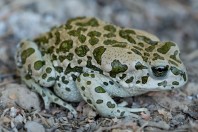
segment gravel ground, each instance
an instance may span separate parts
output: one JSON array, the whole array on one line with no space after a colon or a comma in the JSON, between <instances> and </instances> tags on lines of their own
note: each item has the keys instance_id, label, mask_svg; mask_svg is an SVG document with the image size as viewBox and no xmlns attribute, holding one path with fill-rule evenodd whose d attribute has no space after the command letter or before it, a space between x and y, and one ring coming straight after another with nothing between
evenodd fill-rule
<instances>
[{"instance_id":1,"label":"gravel ground","mask_svg":"<svg viewBox=\"0 0 198 132\"><path fill-rule=\"evenodd\" d=\"M54 1L46 0L1 0L0 3L0 94L0 131L35 131L39 132L46 131L91 131L142 131L198 131L198 80L198 20L198 0L154 0L150 1L146 0L66 0L58 0ZM152 114L148 115L141 113L142 120L139 120L128 117L123 119L110 119L101 117L86 104L84 102L71 104L77 109L79 114L77 119L72 117L71 113L64 109L56 105L52 105L50 110L44 110L42 101L38 95L28 89L20 83L20 79L16 73L16 67L14 63L14 53L16 49L16 44L22 39L33 38L44 32L48 31L51 27L64 23L69 19L78 16L93 16L120 26L141 29L157 35L163 41L170 40L176 42L179 46L181 50L181 57L188 70L189 80L187 84L179 90L163 92L151 92L147 94L136 97L123 99L134 105L132 107L147 107Z\"/></svg>"}]
</instances>

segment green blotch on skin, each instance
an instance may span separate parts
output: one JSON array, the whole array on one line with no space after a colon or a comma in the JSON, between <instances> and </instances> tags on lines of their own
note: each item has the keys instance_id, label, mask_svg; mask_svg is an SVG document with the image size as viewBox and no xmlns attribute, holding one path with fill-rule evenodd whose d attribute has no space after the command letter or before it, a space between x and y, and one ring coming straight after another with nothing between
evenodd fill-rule
<instances>
[{"instance_id":1,"label":"green blotch on skin","mask_svg":"<svg viewBox=\"0 0 198 132\"><path fill-rule=\"evenodd\" d=\"M143 60L143 61L147 62L148 61L148 57L142 56Z\"/></svg>"},{"instance_id":2,"label":"green blotch on skin","mask_svg":"<svg viewBox=\"0 0 198 132\"><path fill-rule=\"evenodd\" d=\"M103 102L103 100L101 99L99 99L95 102L98 104L104 103Z\"/></svg>"},{"instance_id":3,"label":"green blotch on skin","mask_svg":"<svg viewBox=\"0 0 198 132\"><path fill-rule=\"evenodd\" d=\"M111 45L116 43L120 43L119 42L115 40L107 39L106 41L105 39L103 43L106 45Z\"/></svg>"},{"instance_id":4,"label":"green blotch on skin","mask_svg":"<svg viewBox=\"0 0 198 132\"><path fill-rule=\"evenodd\" d=\"M30 56L35 52L35 49L31 48L29 48L23 51L22 52L21 54L22 64L25 64L26 63L26 59Z\"/></svg>"},{"instance_id":5,"label":"green blotch on skin","mask_svg":"<svg viewBox=\"0 0 198 132\"><path fill-rule=\"evenodd\" d=\"M101 65L101 60L102 56L106 49L106 48L103 47L105 46L101 46L96 48L95 48L93 52L94 59L98 62L97 63Z\"/></svg>"},{"instance_id":6,"label":"green blotch on skin","mask_svg":"<svg viewBox=\"0 0 198 132\"><path fill-rule=\"evenodd\" d=\"M47 67L46 70L47 73L51 73L52 69L49 67Z\"/></svg>"},{"instance_id":7,"label":"green blotch on skin","mask_svg":"<svg viewBox=\"0 0 198 132\"><path fill-rule=\"evenodd\" d=\"M121 80L125 78L126 76L126 74L122 74L122 76L118 78L122 79Z\"/></svg>"},{"instance_id":8,"label":"green blotch on skin","mask_svg":"<svg viewBox=\"0 0 198 132\"><path fill-rule=\"evenodd\" d=\"M73 41L71 40L66 40L64 41L60 44L59 51L65 52L63 53L69 52L69 50L73 48Z\"/></svg>"},{"instance_id":9,"label":"green blotch on skin","mask_svg":"<svg viewBox=\"0 0 198 132\"><path fill-rule=\"evenodd\" d=\"M109 81L110 84L113 85L114 85L114 82L113 81Z\"/></svg>"},{"instance_id":10,"label":"green blotch on skin","mask_svg":"<svg viewBox=\"0 0 198 132\"><path fill-rule=\"evenodd\" d=\"M64 75L63 77L62 75L61 80L64 84L68 84L69 83L68 79L67 81Z\"/></svg>"},{"instance_id":11,"label":"green blotch on skin","mask_svg":"<svg viewBox=\"0 0 198 132\"><path fill-rule=\"evenodd\" d=\"M87 36L94 37L100 37L101 35L101 33L97 31L90 31L87 35Z\"/></svg>"},{"instance_id":12,"label":"green blotch on skin","mask_svg":"<svg viewBox=\"0 0 198 132\"><path fill-rule=\"evenodd\" d=\"M89 99L87 99L87 103L92 104L92 101Z\"/></svg>"},{"instance_id":13,"label":"green blotch on skin","mask_svg":"<svg viewBox=\"0 0 198 132\"><path fill-rule=\"evenodd\" d=\"M156 53L154 53L153 56L155 58L151 59L154 61L155 60L164 60L164 57L163 57Z\"/></svg>"},{"instance_id":14,"label":"green blotch on skin","mask_svg":"<svg viewBox=\"0 0 198 132\"><path fill-rule=\"evenodd\" d=\"M25 77L26 80L30 80L31 78L32 77L28 74L26 74Z\"/></svg>"},{"instance_id":15,"label":"green blotch on skin","mask_svg":"<svg viewBox=\"0 0 198 132\"><path fill-rule=\"evenodd\" d=\"M69 53L66 57L66 59L71 60L69 61L73 60L74 53L73 55L73 53Z\"/></svg>"},{"instance_id":16,"label":"green blotch on skin","mask_svg":"<svg viewBox=\"0 0 198 132\"><path fill-rule=\"evenodd\" d=\"M130 49L136 54L142 56L141 52L136 49Z\"/></svg>"},{"instance_id":17,"label":"green blotch on skin","mask_svg":"<svg viewBox=\"0 0 198 132\"><path fill-rule=\"evenodd\" d=\"M98 43L99 41L99 39L95 37L91 37L89 40L89 43L92 45L94 45Z\"/></svg>"},{"instance_id":18,"label":"green blotch on skin","mask_svg":"<svg viewBox=\"0 0 198 132\"><path fill-rule=\"evenodd\" d=\"M121 37L123 37L127 36L131 34L135 35L136 34L134 30L127 29L125 30L120 30L119 33Z\"/></svg>"},{"instance_id":19,"label":"green blotch on skin","mask_svg":"<svg viewBox=\"0 0 198 132\"><path fill-rule=\"evenodd\" d=\"M28 64L28 74L31 75L32 75L32 69L30 64Z\"/></svg>"},{"instance_id":20,"label":"green blotch on skin","mask_svg":"<svg viewBox=\"0 0 198 132\"><path fill-rule=\"evenodd\" d=\"M74 82L75 80L76 82L77 76L73 74L71 74L71 75L71 76Z\"/></svg>"},{"instance_id":21,"label":"green blotch on skin","mask_svg":"<svg viewBox=\"0 0 198 132\"><path fill-rule=\"evenodd\" d=\"M67 57L62 55L57 58L61 61L59 62L63 62L66 58Z\"/></svg>"},{"instance_id":22,"label":"green blotch on skin","mask_svg":"<svg viewBox=\"0 0 198 132\"><path fill-rule=\"evenodd\" d=\"M185 82L187 80L187 76L185 72L182 74L182 76Z\"/></svg>"},{"instance_id":23,"label":"green blotch on skin","mask_svg":"<svg viewBox=\"0 0 198 132\"><path fill-rule=\"evenodd\" d=\"M54 51L55 47L53 46L51 46L51 47L47 49L47 53L52 54Z\"/></svg>"},{"instance_id":24,"label":"green blotch on skin","mask_svg":"<svg viewBox=\"0 0 198 132\"><path fill-rule=\"evenodd\" d=\"M104 85L107 86L108 86L108 83L107 82L103 82Z\"/></svg>"},{"instance_id":25,"label":"green blotch on skin","mask_svg":"<svg viewBox=\"0 0 198 132\"><path fill-rule=\"evenodd\" d=\"M77 61L79 65L80 63L81 65L82 60L80 59Z\"/></svg>"},{"instance_id":26,"label":"green blotch on skin","mask_svg":"<svg viewBox=\"0 0 198 132\"><path fill-rule=\"evenodd\" d=\"M44 64L45 66L45 62L40 60L39 60L35 62L34 65L34 69L36 70L40 70L41 69Z\"/></svg>"},{"instance_id":27,"label":"green blotch on skin","mask_svg":"<svg viewBox=\"0 0 198 132\"><path fill-rule=\"evenodd\" d=\"M44 91L43 91L42 90L42 95L40 96L45 97L46 95ZM35 89L35 88L34 87L34 89Z\"/></svg>"},{"instance_id":28,"label":"green blotch on skin","mask_svg":"<svg viewBox=\"0 0 198 132\"><path fill-rule=\"evenodd\" d=\"M138 70L149 69L147 67L143 65L139 62L137 62L135 66L136 70Z\"/></svg>"},{"instance_id":29,"label":"green blotch on skin","mask_svg":"<svg viewBox=\"0 0 198 132\"><path fill-rule=\"evenodd\" d=\"M118 44L113 44L112 47L117 47L124 48L128 45L125 43L116 43Z\"/></svg>"},{"instance_id":30,"label":"green blotch on skin","mask_svg":"<svg viewBox=\"0 0 198 132\"><path fill-rule=\"evenodd\" d=\"M144 52L144 56L142 56L142 59L146 62L147 62L149 57L150 57L150 54L146 52Z\"/></svg>"},{"instance_id":31,"label":"green blotch on skin","mask_svg":"<svg viewBox=\"0 0 198 132\"><path fill-rule=\"evenodd\" d=\"M60 76L56 76L56 80L59 80Z\"/></svg>"},{"instance_id":32,"label":"green blotch on skin","mask_svg":"<svg viewBox=\"0 0 198 132\"><path fill-rule=\"evenodd\" d=\"M144 47L144 44L140 42L140 43L137 44L140 45L142 47Z\"/></svg>"},{"instance_id":33,"label":"green blotch on skin","mask_svg":"<svg viewBox=\"0 0 198 132\"><path fill-rule=\"evenodd\" d=\"M44 56L46 52L47 51L41 50L40 51L42 56Z\"/></svg>"},{"instance_id":34,"label":"green blotch on skin","mask_svg":"<svg viewBox=\"0 0 198 132\"><path fill-rule=\"evenodd\" d=\"M128 69L128 66L125 64L120 64L122 63L118 60L115 60L111 63L112 69L110 72L110 76L114 78L116 77L116 74L124 72Z\"/></svg>"},{"instance_id":35,"label":"green blotch on skin","mask_svg":"<svg viewBox=\"0 0 198 132\"><path fill-rule=\"evenodd\" d=\"M75 36L75 37L80 35L80 31L78 30L72 30L68 32L69 35L74 36Z\"/></svg>"},{"instance_id":36,"label":"green blotch on skin","mask_svg":"<svg viewBox=\"0 0 198 132\"><path fill-rule=\"evenodd\" d=\"M78 27L77 30L80 31L84 32L87 31L87 28L82 27Z\"/></svg>"},{"instance_id":37,"label":"green blotch on skin","mask_svg":"<svg viewBox=\"0 0 198 132\"><path fill-rule=\"evenodd\" d=\"M143 49L137 46L134 46L132 47L140 51Z\"/></svg>"},{"instance_id":38,"label":"green blotch on skin","mask_svg":"<svg viewBox=\"0 0 198 132\"><path fill-rule=\"evenodd\" d=\"M179 52L177 49L174 53L174 55L170 55L170 58L177 62L181 64L181 61L176 58L178 57L176 57Z\"/></svg>"},{"instance_id":39,"label":"green blotch on skin","mask_svg":"<svg viewBox=\"0 0 198 132\"><path fill-rule=\"evenodd\" d=\"M64 89L69 92L71 91L71 89L67 87Z\"/></svg>"},{"instance_id":40,"label":"green blotch on skin","mask_svg":"<svg viewBox=\"0 0 198 132\"><path fill-rule=\"evenodd\" d=\"M89 50L88 46L86 45L82 45L80 46L75 49L75 53L80 57L84 57L87 53Z\"/></svg>"},{"instance_id":41,"label":"green blotch on skin","mask_svg":"<svg viewBox=\"0 0 198 132\"><path fill-rule=\"evenodd\" d=\"M157 49L157 50L159 53L166 54L171 48L171 46L175 46L175 44L171 42L166 42L164 45Z\"/></svg>"},{"instance_id":42,"label":"green blotch on skin","mask_svg":"<svg viewBox=\"0 0 198 132\"><path fill-rule=\"evenodd\" d=\"M173 80L172 85L179 85L179 82L175 81L174 82Z\"/></svg>"},{"instance_id":43,"label":"green blotch on skin","mask_svg":"<svg viewBox=\"0 0 198 132\"><path fill-rule=\"evenodd\" d=\"M53 91L49 91L50 96L51 95L53 95L55 94L51 92ZM44 90L44 92L45 92L45 91Z\"/></svg>"},{"instance_id":44,"label":"green blotch on skin","mask_svg":"<svg viewBox=\"0 0 198 132\"><path fill-rule=\"evenodd\" d=\"M132 37L129 36L126 38L130 43L135 44L136 44L136 42Z\"/></svg>"},{"instance_id":45,"label":"green blotch on skin","mask_svg":"<svg viewBox=\"0 0 198 132\"><path fill-rule=\"evenodd\" d=\"M144 56L148 56L149 58L150 54L146 52L145 51Z\"/></svg>"},{"instance_id":46,"label":"green blotch on skin","mask_svg":"<svg viewBox=\"0 0 198 132\"><path fill-rule=\"evenodd\" d=\"M89 75L93 78L95 78L95 74L93 74Z\"/></svg>"},{"instance_id":47,"label":"green blotch on skin","mask_svg":"<svg viewBox=\"0 0 198 132\"><path fill-rule=\"evenodd\" d=\"M83 72L83 68L81 67L76 66L72 68L71 68L70 64L69 64L64 72L65 76L66 75L71 72L75 72L82 73Z\"/></svg>"},{"instance_id":48,"label":"green blotch on skin","mask_svg":"<svg viewBox=\"0 0 198 132\"><path fill-rule=\"evenodd\" d=\"M65 27L64 28L68 30L72 28L73 27L69 24L65 24Z\"/></svg>"},{"instance_id":49,"label":"green blotch on skin","mask_svg":"<svg viewBox=\"0 0 198 132\"><path fill-rule=\"evenodd\" d=\"M49 42L49 38L46 36L42 36L40 37L39 37L35 39L34 38L34 42L40 45L41 44L47 44Z\"/></svg>"},{"instance_id":50,"label":"green blotch on skin","mask_svg":"<svg viewBox=\"0 0 198 132\"><path fill-rule=\"evenodd\" d=\"M84 35L80 35L79 34L78 39L81 43L84 43L86 40L86 36Z\"/></svg>"},{"instance_id":51,"label":"green blotch on skin","mask_svg":"<svg viewBox=\"0 0 198 132\"><path fill-rule=\"evenodd\" d=\"M163 81L159 83L158 82L158 86L161 86L166 87L167 85L167 81Z\"/></svg>"},{"instance_id":52,"label":"green blotch on skin","mask_svg":"<svg viewBox=\"0 0 198 132\"><path fill-rule=\"evenodd\" d=\"M88 77L90 75L87 73L83 73L84 78L85 77Z\"/></svg>"},{"instance_id":53,"label":"green blotch on skin","mask_svg":"<svg viewBox=\"0 0 198 132\"><path fill-rule=\"evenodd\" d=\"M100 93L105 93L106 92L103 87L99 86L95 88L95 92Z\"/></svg>"},{"instance_id":54,"label":"green blotch on skin","mask_svg":"<svg viewBox=\"0 0 198 132\"><path fill-rule=\"evenodd\" d=\"M106 30L110 32L116 32L116 28L112 25L105 25L104 28L104 30Z\"/></svg>"},{"instance_id":55,"label":"green blotch on skin","mask_svg":"<svg viewBox=\"0 0 198 132\"><path fill-rule=\"evenodd\" d=\"M48 37L49 38L53 38L53 35L51 31L47 33Z\"/></svg>"},{"instance_id":56,"label":"green blotch on skin","mask_svg":"<svg viewBox=\"0 0 198 132\"><path fill-rule=\"evenodd\" d=\"M60 43L60 34L57 30L57 32L55 32L56 39L55 43L56 45Z\"/></svg>"},{"instance_id":57,"label":"green blotch on skin","mask_svg":"<svg viewBox=\"0 0 198 132\"><path fill-rule=\"evenodd\" d=\"M55 78L53 77L50 77L46 80L48 81L46 82L55 81Z\"/></svg>"},{"instance_id":58,"label":"green blotch on skin","mask_svg":"<svg viewBox=\"0 0 198 132\"><path fill-rule=\"evenodd\" d=\"M97 20L98 19L92 18L87 22L77 22L76 25L79 26L90 26L95 27L99 26L99 24Z\"/></svg>"},{"instance_id":59,"label":"green blotch on skin","mask_svg":"<svg viewBox=\"0 0 198 132\"><path fill-rule=\"evenodd\" d=\"M148 80L148 76L144 76L140 79L142 79L142 84L146 84Z\"/></svg>"},{"instance_id":60,"label":"green blotch on skin","mask_svg":"<svg viewBox=\"0 0 198 132\"><path fill-rule=\"evenodd\" d=\"M138 39L143 41L148 44L153 45L155 45L159 42L155 41L154 41L149 38L145 36L137 36Z\"/></svg>"},{"instance_id":61,"label":"green blotch on skin","mask_svg":"<svg viewBox=\"0 0 198 132\"><path fill-rule=\"evenodd\" d=\"M60 98L54 98L54 100L56 103L59 99Z\"/></svg>"},{"instance_id":62,"label":"green blotch on skin","mask_svg":"<svg viewBox=\"0 0 198 132\"><path fill-rule=\"evenodd\" d=\"M80 77L81 76L77 77L77 81L80 82L81 81Z\"/></svg>"},{"instance_id":63,"label":"green blotch on skin","mask_svg":"<svg viewBox=\"0 0 198 132\"><path fill-rule=\"evenodd\" d=\"M42 76L42 79L46 79L47 75L45 72Z\"/></svg>"},{"instance_id":64,"label":"green blotch on skin","mask_svg":"<svg viewBox=\"0 0 198 132\"><path fill-rule=\"evenodd\" d=\"M116 105L112 103L109 101L107 103L108 108L115 108Z\"/></svg>"},{"instance_id":65,"label":"green blotch on skin","mask_svg":"<svg viewBox=\"0 0 198 132\"><path fill-rule=\"evenodd\" d=\"M170 69L173 74L176 75L182 75L184 73L182 71L175 67L171 67Z\"/></svg>"},{"instance_id":66,"label":"green blotch on skin","mask_svg":"<svg viewBox=\"0 0 198 132\"><path fill-rule=\"evenodd\" d=\"M69 53L68 55L63 58L66 59L70 61L74 59L73 58L74 54L73 53Z\"/></svg>"},{"instance_id":67,"label":"green blotch on skin","mask_svg":"<svg viewBox=\"0 0 198 132\"><path fill-rule=\"evenodd\" d=\"M92 57L88 56L86 57L88 58L86 67L92 69L93 71L97 71L101 74L103 74L103 70L102 70L94 65L93 66L91 59L92 61Z\"/></svg>"},{"instance_id":68,"label":"green blotch on skin","mask_svg":"<svg viewBox=\"0 0 198 132\"><path fill-rule=\"evenodd\" d=\"M137 34L134 32L136 31L130 30L126 29L128 30L120 30L119 33L120 37L121 37L128 40L130 43L136 44L136 42L130 35L132 34L133 35Z\"/></svg>"},{"instance_id":69,"label":"green blotch on skin","mask_svg":"<svg viewBox=\"0 0 198 132\"><path fill-rule=\"evenodd\" d=\"M126 111L122 111L120 115L122 118L124 116L125 112Z\"/></svg>"},{"instance_id":70,"label":"green blotch on skin","mask_svg":"<svg viewBox=\"0 0 198 132\"><path fill-rule=\"evenodd\" d=\"M88 86L89 85L91 84L91 81L88 81L86 82Z\"/></svg>"},{"instance_id":71,"label":"green blotch on skin","mask_svg":"<svg viewBox=\"0 0 198 132\"><path fill-rule=\"evenodd\" d=\"M117 36L113 33L107 33L109 34L104 34L103 37L112 38L112 37L116 37Z\"/></svg>"},{"instance_id":72,"label":"green blotch on skin","mask_svg":"<svg viewBox=\"0 0 198 132\"><path fill-rule=\"evenodd\" d=\"M154 48L155 50L155 45L152 45L144 49L146 50L146 51L150 53L153 52Z\"/></svg>"},{"instance_id":73,"label":"green blotch on skin","mask_svg":"<svg viewBox=\"0 0 198 132\"><path fill-rule=\"evenodd\" d=\"M141 81L139 80L137 80L136 83L137 84L141 83Z\"/></svg>"},{"instance_id":74,"label":"green blotch on skin","mask_svg":"<svg viewBox=\"0 0 198 132\"><path fill-rule=\"evenodd\" d=\"M84 91L85 89L85 87L83 86L81 86L81 90Z\"/></svg>"},{"instance_id":75,"label":"green blotch on skin","mask_svg":"<svg viewBox=\"0 0 198 132\"><path fill-rule=\"evenodd\" d=\"M56 66L55 69L58 73L62 73L63 71L63 67L59 66Z\"/></svg>"},{"instance_id":76,"label":"green blotch on skin","mask_svg":"<svg viewBox=\"0 0 198 132\"><path fill-rule=\"evenodd\" d=\"M133 81L134 77L133 76L131 77L124 82L128 83L131 83Z\"/></svg>"},{"instance_id":77,"label":"green blotch on skin","mask_svg":"<svg viewBox=\"0 0 198 132\"><path fill-rule=\"evenodd\" d=\"M52 60L57 60L57 56L54 54L52 54Z\"/></svg>"},{"instance_id":78,"label":"green blotch on skin","mask_svg":"<svg viewBox=\"0 0 198 132\"><path fill-rule=\"evenodd\" d=\"M21 48L23 47L25 43L23 42L22 41L19 45L20 49Z\"/></svg>"}]
</instances>

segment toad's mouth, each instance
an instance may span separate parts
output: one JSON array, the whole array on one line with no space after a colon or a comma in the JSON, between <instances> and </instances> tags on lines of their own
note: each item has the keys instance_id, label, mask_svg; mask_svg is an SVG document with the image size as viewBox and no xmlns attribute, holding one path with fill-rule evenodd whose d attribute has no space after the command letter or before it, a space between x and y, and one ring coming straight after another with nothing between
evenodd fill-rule
<instances>
[{"instance_id":1,"label":"toad's mouth","mask_svg":"<svg viewBox=\"0 0 198 132\"><path fill-rule=\"evenodd\" d=\"M135 91L144 92L157 91L165 91L174 89L176 87L170 86L167 85L166 87L162 87L152 88L140 88L136 87Z\"/></svg>"}]
</instances>

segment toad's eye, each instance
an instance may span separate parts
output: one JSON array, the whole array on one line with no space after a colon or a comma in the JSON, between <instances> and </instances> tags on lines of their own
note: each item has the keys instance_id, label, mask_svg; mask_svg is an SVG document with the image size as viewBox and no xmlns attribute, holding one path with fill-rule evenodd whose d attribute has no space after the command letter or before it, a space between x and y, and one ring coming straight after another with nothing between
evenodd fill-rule
<instances>
[{"instance_id":1,"label":"toad's eye","mask_svg":"<svg viewBox=\"0 0 198 132\"><path fill-rule=\"evenodd\" d=\"M154 66L151 68L154 76L157 77L162 77L166 76L166 75L168 71L168 67L169 69L168 65L166 66Z\"/></svg>"}]
</instances>

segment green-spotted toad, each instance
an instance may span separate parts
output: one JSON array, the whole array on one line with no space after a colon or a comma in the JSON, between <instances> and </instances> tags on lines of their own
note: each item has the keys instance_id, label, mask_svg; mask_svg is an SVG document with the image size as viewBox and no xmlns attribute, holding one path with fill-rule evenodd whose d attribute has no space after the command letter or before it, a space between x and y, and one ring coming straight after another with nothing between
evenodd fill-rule
<instances>
[{"instance_id":1,"label":"green-spotted toad","mask_svg":"<svg viewBox=\"0 0 198 132\"><path fill-rule=\"evenodd\" d=\"M124 28L109 24L95 18L88 18L82 17L80 18L70 19L67 23L58 27L52 29L51 31L40 36L31 41L27 40L20 42L17 48L16 59L16 63L22 79L28 87L40 94L44 100L45 106L48 109L50 103L55 103L64 107L71 111L75 115L77 114L74 108L66 102L78 102L84 100L100 114L105 117L123 117L133 115L133 112L147 111L145 108L129 108L117 104L111 97L127 97L139 95L151 91L171 90L183 86L187 80L187 75L185 67L179 57L180 52L178 46L172 42L161 42L156 36L140 30ZM52 86L53 90L49 89Z\"/></svg>"}]
</instances>

